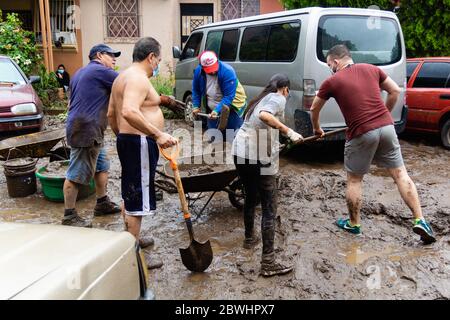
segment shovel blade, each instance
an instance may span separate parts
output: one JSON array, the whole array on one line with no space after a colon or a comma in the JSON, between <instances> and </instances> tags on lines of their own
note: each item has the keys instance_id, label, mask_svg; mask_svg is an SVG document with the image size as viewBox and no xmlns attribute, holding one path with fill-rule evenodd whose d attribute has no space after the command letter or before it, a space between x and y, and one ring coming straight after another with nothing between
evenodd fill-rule
<instances>
[{"instance_id":1,"label":"shovel blade","mask_svg":"<svg viewBox=\"0 0 450 320\"><path fill-rule=\"evenodd\" d=\"M218 130L222 131L226 129L228 124L228 120L230 112L230 108L228 106L224 105L223 106L221 112L219 116Z\"/></svg>"},{"instance_id":2,"label":"shovel blade","mask_svg":"<svg viewBox=\"0 0 450 320\"><path fill-rule=\"evenodd\" d=\"M213 258L213 254L210 242L209 240L204 243L200 243L193 239L189 247L185 249L179 248L182 262L188 270L195 272L202 272L208 268L211 263Z\"/></svg>"}]
</instances>

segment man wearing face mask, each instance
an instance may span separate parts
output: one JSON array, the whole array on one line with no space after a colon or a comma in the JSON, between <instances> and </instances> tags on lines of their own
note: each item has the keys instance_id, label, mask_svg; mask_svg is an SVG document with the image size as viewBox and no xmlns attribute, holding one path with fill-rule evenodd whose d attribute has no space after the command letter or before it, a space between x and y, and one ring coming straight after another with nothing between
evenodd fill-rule
<instances>
[{"instance_id":1,"label":"man wearing face mask","mask_svg":"<svg viewBox=\"0 0 450 320\"><path fill-rule=\"evenodd\" d=\"M345 148L344 166L347 172L347 188L346 197L348 208L349 218L339 219L336 223L339 228L354 234L360 234L360 211L362 200L362 184L363 176L368 173L373 160L381 167L385 168L394 180L402 197L414 216L413 231L421 236L421 240L425 243L430 243L436 241L430 226L424 219L416 187L408 174L404 165L399 142L395 130L391 113L399 97L400 87L378 67L362 63L354 64L349 49L344 45L336 45L330 49L327 55L327 63L334 75L323 83L311 107L313 127L315 134L324 135L319 123L319 112L329 98L333 97L339 105L348 127ZM380 93L381 89L388 93L386 103L382 99Z\"/></svg>"},{"instance_id":2,"label":"man wearing face mask","mask_svg":"<svg viewBox=\"0 0 450 320\"><path fill-rule=\"evenodd\" d=\"M164 131L164 117L159 105L171 107L177 104L173 99L165 96L160 97L148 79L157 75L161 58L161 47L158 41L150 37L139 40L135 45L133 52L133 64L118 76L112 88L111 99L108 111L108 117L111 128L117 136L117 150L122 169L122 186L121 191L124 204L122 213L126 229L139 241L143 248L154 241L147 239L140 239L141 222L143 217L153 215L156 208L156 204L154 180L159 154L158 147L169 148L177 143L176 139ZM159 267L163 264L151 262L148 267Z\"/></svg>"},{"instance_id":3,"label":"man wearing face mask","mask_svg":"<svg viewBox=\"0 0 450 320\"><path fill-rule=\"evenodd\" d=\"M91 48L89 55L90 63L78 71L73 77L70 83L70 93L69 110L66 127L67 141L71 148L70 157L70 162L64 185L64 199L65 209L62 224L72 226L91 227L93 223L80 217L75 209L76 201L80 185L88 185L93 176L95 181L97 201L94 211L94 216L112 214L120 212L120 207L109 199L106 193L108 178L109 160L103 147L104 133L108 123L106 115L108 107L112 84L118 75L114 70L116 59L121 53L104 44L99 44Z\"/></svg>"},{"instance_id":4,"label":"man wearing face mask","mask_svg":"<svg viewBox=\"0 0 450 320\"><path fill-rule=\"evenodd\" d=\"M199 57L199 65L195 70L192 85L192 93L193 111L194 115L200 112L200 108L203 100L211 112L208 121L208 129L217 129L219 121L217 119L224 105L230 107L230 112L226 129L232 129L236 130L240 128L243 122L243 115L247 107L246 96L243 86L240 84L235 71L231 66L218 60L216 54L212 51L204 51Z\"/></svg>"}]
</instances>

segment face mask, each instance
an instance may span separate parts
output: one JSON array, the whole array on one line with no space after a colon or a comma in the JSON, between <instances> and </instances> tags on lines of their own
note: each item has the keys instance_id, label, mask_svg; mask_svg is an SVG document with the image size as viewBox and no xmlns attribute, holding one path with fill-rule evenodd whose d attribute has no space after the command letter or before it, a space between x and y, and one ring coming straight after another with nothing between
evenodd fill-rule
<instances>
[{"instance_id":1,"label":"face mask","mask_svg":"<svg viewBox=\"0 0 450 320\"><path fill-rule=\"evenodd\" d=\"M153 73L152 76L155 77L159 74L159 63L155 69L153 69Z\"/></svg>"},{"instance_id":2,"label":"face mask","mask_svg":"<svg viewBox=\"0 0 450 320\"><path fill-rule=\"evenodd\" d=\"M58 73L63 74L64 72L64 70L58 70Z\"/></svg>"},{"instance_id":3,"label":"face mask","mask_svg":"<svg viewBox=\"0 0 450 320\"><path fill-rule=\"evenodd\" d=\"M331 67L330 68L331 74L333 75L337 72L337 68Z\"/></svg>"},{"instance_id":4,"label":"face mask","mask_svg":"<svg viewBox=\"0 0 450 320\"><path fill-rule=\"evenodd\" d=\"M285 98L287 102L291 97L291 95L290 90L287 90L287 96L286 94Z\"/></svg>"},{"instance_id":5,"label":"face mask","mask_svg":"<svg viewBox=\"0 0 450 320\"><path fill-rule=\"evenodd\" d=\"M159 62L157 59L157 64L156 68L153 68L153 70L152 77L156 77L159 73ZM153 61L153 60L154 59L150 60Z\"/></svg>"}]
</instances>

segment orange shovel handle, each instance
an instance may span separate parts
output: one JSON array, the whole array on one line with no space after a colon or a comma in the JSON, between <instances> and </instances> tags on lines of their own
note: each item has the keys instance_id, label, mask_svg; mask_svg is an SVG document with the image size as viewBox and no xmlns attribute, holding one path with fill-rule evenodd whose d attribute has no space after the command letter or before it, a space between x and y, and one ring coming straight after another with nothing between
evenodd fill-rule
<instances>
[{"instance_id":1,"label":"orange shovel handle","mask_svg":"<svg viewBox=\"0 0 450 320\"><path fill-rule=\"evenodd\" d=\"M188 209L188 206L185 195L178 167L176 160L179 155L179 147L177 142L176 147L172 148L172 151L170 155L166 153L163 149L159 147L160 152L164 158L168 160L173 171L174 177L176 184L181 204L183 214L185 220L190 218L191 216Z\"/></svg>"}]
</instances>

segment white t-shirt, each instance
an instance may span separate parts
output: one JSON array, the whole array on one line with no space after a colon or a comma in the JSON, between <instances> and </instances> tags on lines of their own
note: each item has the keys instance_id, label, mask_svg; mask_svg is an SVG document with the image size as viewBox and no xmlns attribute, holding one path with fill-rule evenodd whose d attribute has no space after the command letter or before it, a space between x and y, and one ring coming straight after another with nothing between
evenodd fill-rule
<instances>
[{"instance_id":1,"label":"white t-shirt","mask_svg":"<svg viewBox=\"0 0 450 320\"><path fill-rule=\"evenodd\" d=\"M206 85L207 103L208 107L213 111L217 105L222 101L223 95L220 86L219 87L218 76L216 75L212 75L206 74Z\"/></svg>"},{"instance_id":2,"label":"white t-shirt","mask_svg":"<svg viewBox=\"0 0 450 320\"><path fill-rule=\"evenodd\" d=\"M238 131L232 145L232 155L242 158L258 161L265 163L271 163L278 167L279 139L279 130L272 128L262 121L259 117L260 112L264 111L270 113L280 121L284 121L284 113L286 102L286 98L278 93L270 93L258 103L250 117L246 119L241 127Z\"/></svg>"}]
</instances>

